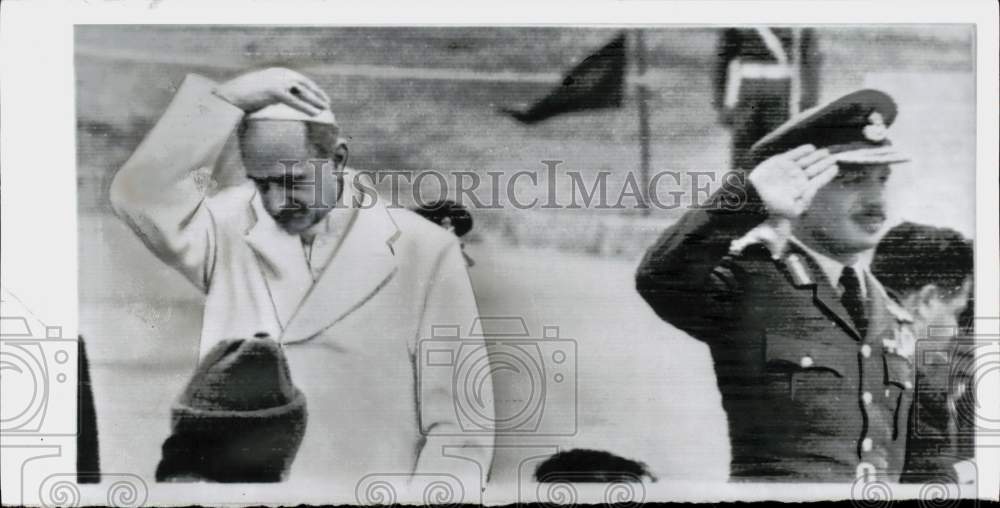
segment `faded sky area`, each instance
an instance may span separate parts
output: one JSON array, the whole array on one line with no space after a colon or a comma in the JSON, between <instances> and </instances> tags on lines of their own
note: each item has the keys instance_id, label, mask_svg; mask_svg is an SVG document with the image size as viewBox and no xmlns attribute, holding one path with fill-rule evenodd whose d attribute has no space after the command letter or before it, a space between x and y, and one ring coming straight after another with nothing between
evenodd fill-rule
<instances>
[{"instance_id":1,"label":"faded sky area","mask_svg":"<svg viewBox=\"0 0 1000 508\"><path fill-rule=\"evenodd\" d=\"M420 171L544 171L543 160L561 160L560 170L591 174L610 172L609 188L620 189L626 175L639 169L638 126L634 86L628 86L624 108L566 115L528 128L497 112L497 108L529 103L547 93L567 69L615 35L615 29L533 27L529 28L335 28L181 27L169 26L135 27L83 26L77 28L78 133L82 209L107 209L106 189L109 178L157 117L186 73L197 72L221 80L242 70L274 64L294 67L314 77L333 97L335 113L350 139L352 165L358 169ZM863 27L824 26L816 28L822 57L820 95L823 101L861 87L880 87L896 96L901 110L893 137L915 155L900 201L900 215L951 226L972 234L973 203L967 194L974 177L974 76L971 28L959 26L871 26ZM710 104L716 33L712 28L646 29L651 97L651 166L653 171L726 171L728 163L728 132L719 126ZM481 213L483 221L498 226L533 215L506 211ZM582 210L532 220L563 220L575 227L595 216ZM517 191L521 202L544 196L547 190L526 184ZM657 214L663 220L675 219L683 209ZM560 192L568 195L569 178L559 178ZM488 197L494 190L485 181L478 194ZM603 211L597 219L623 213Z\"/></svg>"}]
</instances>

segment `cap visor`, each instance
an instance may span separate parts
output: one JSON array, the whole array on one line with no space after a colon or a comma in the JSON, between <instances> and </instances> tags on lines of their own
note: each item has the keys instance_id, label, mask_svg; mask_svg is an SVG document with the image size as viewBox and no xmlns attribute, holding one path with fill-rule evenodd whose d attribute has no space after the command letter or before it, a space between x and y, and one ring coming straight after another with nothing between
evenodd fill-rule
<instances>
[{"instance_id":1,"label":"cap visor","mask_svg":"<svg viewBox=\"0 0 1000 508\"><path fill-rule=\"evenodd\" d=\"M910 161L910 157L906 154L890 146L883 147L851 150L834 154L837 162L852 164L889 164L906 162Z\"/></svg>"}]
</instances>

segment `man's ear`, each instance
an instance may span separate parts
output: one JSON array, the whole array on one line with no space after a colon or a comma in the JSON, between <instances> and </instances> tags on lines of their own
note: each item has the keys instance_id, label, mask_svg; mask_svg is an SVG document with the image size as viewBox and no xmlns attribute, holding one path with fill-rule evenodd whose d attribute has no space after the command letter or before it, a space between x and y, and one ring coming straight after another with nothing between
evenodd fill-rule
<instances>
[{"instance_id":1,"label":"man's ear","mask_svg":"<svg viewBox=\"0 0 1000 508\"><path fill-rule=\"evenodd\" d=\"M935 284L927 284L920 289L917 294L917 302L916 311L922 316L926 316L931 309L932 308L940 304L942 295L940 290Z\"/></svg>"},{"instance_id":2,"label":"man's ear","mask_svg":"<svg viewBox=\"0 0 1000 508\"><path fill-rule=\"evenodd\" d=\"M335 171L341 171L346 167L348 159L349 153L345 139L338 139L336 148L334 150L333 156L332 158Z\"/></svg>"}]
</instances>

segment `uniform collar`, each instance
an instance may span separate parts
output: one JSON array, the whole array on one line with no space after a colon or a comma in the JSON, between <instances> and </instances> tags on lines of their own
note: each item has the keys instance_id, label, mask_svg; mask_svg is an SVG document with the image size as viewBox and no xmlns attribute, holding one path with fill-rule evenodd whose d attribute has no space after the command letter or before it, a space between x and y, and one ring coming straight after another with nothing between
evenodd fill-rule
<instances>
[{"instance_id":1,"label":"uniform collar","mask_svg":"<svg viewBox=\"0 0 1000 508\"><path fill-rule=\"evenodd\" d=\"M839 282L842 272L846 265L809 247L795 236L791 236L789 240L813 259L826 277L828 282L839 295L843 291L839 286ZM867 297L868 293L867 282L867 266L863 260L860 260L852 266L858 275L861 292L863 297Z\"/></svg>"}]
</instances>

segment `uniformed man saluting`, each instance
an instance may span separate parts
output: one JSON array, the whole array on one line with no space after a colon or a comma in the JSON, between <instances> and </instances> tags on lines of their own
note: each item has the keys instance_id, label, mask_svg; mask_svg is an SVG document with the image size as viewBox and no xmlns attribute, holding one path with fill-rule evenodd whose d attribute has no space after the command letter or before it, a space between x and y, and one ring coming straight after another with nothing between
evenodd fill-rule
<instances>
[{"instance_id":1,"label":"uniformed man saluting","mask_svg":"<svg viewBox=\"0 0 1000 508\"><path fill-rule=\"evenodd\" d=\"M896 106L888 94L865 89L800 114L766 136L751 149L752 173L717 192L710 208L691 210L648 251L637 272L637 290L661 317L710 346L729 424L732 447L731 478L735 480L850 481L860 476L893 481L901 470L906 439L906 421L912 373L908 359L883 349L883 340L892 340L896 324L885 291L862 263L862 254L876 245L886 219L884 189L893 164L907 160L888 142L887 129L896 117Z\"/></svg>"}]
</instances>

